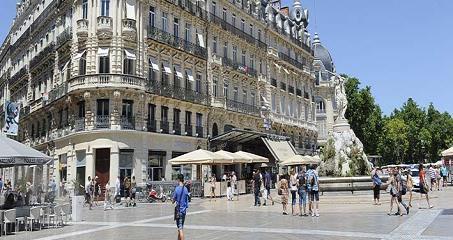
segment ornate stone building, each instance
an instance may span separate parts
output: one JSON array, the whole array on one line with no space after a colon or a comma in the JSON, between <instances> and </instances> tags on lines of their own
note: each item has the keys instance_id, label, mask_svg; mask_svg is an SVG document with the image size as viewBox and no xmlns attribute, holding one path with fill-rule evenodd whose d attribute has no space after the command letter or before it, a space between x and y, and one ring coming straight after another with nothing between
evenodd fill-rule
<instances>
[{"instance_id":1,"label":"ornate stone building","mask_svg":"<svg viewBox=\"0 0 453 240\"><path fill-rule=\"evenodd\" d=\"M0 52L1 75L0 82L2 103L4 98L21 103L19 140L53 156L54 164L41 170L60 180L70 181L76 179L82 182L89 176L99 176L101 183L114 182L117 176L135 176L138 182L150 180L172 179L172 175L180 171L194 179L200 179L204 171L198 166L181 168L169 165L166 160L197 148L209 148L209 140L234 129L245 129L249 131L283 136L292 142L293 149L306 154L315 151L317 135L315 109L315 76L312 70L314 57L308 30L308 11L296 0L291 8L280 8L279 2L224 0L192 1L184 0L23 0L17 6L17 16ZM38 179L42 175L32 174Z\"/></svg>"}]
</instances>

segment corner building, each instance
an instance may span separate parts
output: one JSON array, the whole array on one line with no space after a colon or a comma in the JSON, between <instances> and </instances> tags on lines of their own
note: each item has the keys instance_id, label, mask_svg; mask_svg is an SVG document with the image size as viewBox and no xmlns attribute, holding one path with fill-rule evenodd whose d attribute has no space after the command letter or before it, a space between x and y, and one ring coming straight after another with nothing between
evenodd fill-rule
<instances>
[{"instance_id":1,"label":"corner building","mask_svg":"<svg viewBox=\"0 0 453 240\"><path fill-rule=\"evenodd\" d=\"M173 179L176 173L181 172L191 179L201 179L207 170L196 166L170 166L169 159L198 148L210 148L209 140L234 129L239 129L285 136L299 153L310 154L316 149L317 134L314 98L315 77L312 68L314 58L308 31L308 11L296 0L291 8L281 7L279 2L216 1L140 0L23 0L17 6L17 16L1 49L0 71L1 105L6 98L21 104L19 140L54 157L54 165L39 167L9 169L10 177L24 178L47 185L47 174L68 182L76 179L83 183L88 176L98 176L102 185L109 181L113 184L117 176L135 176L138 183Z\"/></svg>"}]
</instances>

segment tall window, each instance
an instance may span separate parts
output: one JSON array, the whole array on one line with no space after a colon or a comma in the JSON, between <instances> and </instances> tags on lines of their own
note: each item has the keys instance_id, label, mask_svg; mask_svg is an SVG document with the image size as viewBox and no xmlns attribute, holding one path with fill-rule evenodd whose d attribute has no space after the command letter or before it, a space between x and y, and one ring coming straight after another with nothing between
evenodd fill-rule
<instances>
[{"instance_id":1,"label":"tall window","mask_svg":"<svg viewBox=\"0 0 453 240\"><path fill-rule=\"evenodd\" d=\"M148 166L147 170L148 174L148 180L153 181L161 181L164 176L163 168L164 164L164 161L166 157L166 152L156 151L149 151L148 160Z\"/></svg>"},{"instance_id":2,"label":"tall window","mask_svg":"<svg viewBox=\"0 0 453 240\"><path fill-rule=\"evenodd\" d=\"M213 43L212 41L213 45L212 50L215 55L217 52L217 37L214 36L213 39Z\"/></svg>"},{"instance_id":3,"label":"tall window","mask_svg":"<svg viewBox=\"0 0 453 240\"><path fill-rule=\"evenodd\" d=\"M217 89L218 87L218 81L217 77L214 77L213 80L213 90L212 90L214 97L218 97Z\"/></svg>"},{"instance_id":4,"label":"tall window","mask_svg":"<svg viewBox=\"0 0 453 240\"><path fill-rule=\"evenodd\" d=\"M225 41L224 44L223 52L224 58L227 58L228 56L228 42Z\"/></svg>"},{"instance_id":5,"label":"tall window","mask_svg":"<svg viewBox=\"0 0 453 240\"><path fill-rule=\"evenodd\" d=\"M123 67L123 72L124 74L133 75L135 72L135 57L132 52L126 50L124 54Z\"/></svg>"},{"instance_id":6,"label":"tall window","mask_svg":"<svg viewBox=\"0 0 453 240\"><path fill-rule=\"evenodd\" d=\"M152 6L150 6L149 11L149 26L154 27L155 27L155 8Z\"/></svg>"},{"instance_id":7,"label":"tall window","mask_svg":"<svg viewBox=\"0 0 453 240\"><path fill-rule=\"evenodd\" d=\"M212 10L211 11L213 15L216 15L216 2L212 2Z\"/></svg>"},{"instance_id":8,"label":"tall window","mask_svg":"<svg viewBox=\"0 0 453 240\"><path fill-rule=\"evenodd\" d=\"M223 96L228 99L228 91L229 85L226 79L224 80L223 95Z\"/></svg>"},{"instance_id":9,"label":"tall window","mask_svg":"<svg viewBox=\"0 0 453 240\"><path fill-rule=\"evenodd\" d=\"M233 99L234 101L238 101L238 87L234 87L233 92Z\"/></svg>"},{"instance_id":10,"label":"tall window","mask_svg":"<svg viewBox=\"0 0 453 240\"><path fill-rule=\"evenodd\" d=\"M153 121L154 122L156 118L155 119L156 105L152 104L149 104L148 107L148 120L149 122Z\"/></svg>"},{"instance_id":11,"label":"tall window","mask_svg":"<svg viewBox=\"0 0 453 240\"><path fill-rule=\"evenodd\" d=\"M192 125L191 120L192 112L188 111L186 111L185 114L185 124L188 126Z\"/></svg>"},{"instance_id":12,"label":"tall window","mask_svg":"<svg viewBox=\"0 0 453 240\"><path fill-rule=\"evenodd\" d=\"M178 18L174 18L173 28L174 32L173 35L177 37L179 37L179 20Z\"/></svg>"},{"instance_id":13,"label":"tall window","mask_svg":"<svg viewBox=\"0 0 453 240\"><path fill-rule=\"evenodd\" d=\"M168 16L168 13L164 12L162 12L162 30L165 32L167 32Z\"/></svg>"},{"instance_id":14,"label":"tall window","mask_svg":"<svg viewBox=\"0 0 453 240\"><path fill-rule=\"evenodd\" d=\"M202 92L201 89L201 78L202 78L201 74L197 73L196 75L195 86L195 90L197 93L201 93Z\"/></svg>"},{"instance_id":15,"label":"tall window","mask_svg":"<svg viewBox=\"0 0 453 240\"><path fill-rule=\"evenodd\" d=\"M261 31L262 30L258 29L258 40L261 41Z\"/></svg>"},{"instance_id":16,"label":"tall window","mask_svg":"<svg viewBox=\"0 0 453 240\"><path fill-rule=\"evenodd\" d=\"M109 73L110 65L109 61L109 57L108 55L106 56L100 56L99 59L99 73Z\"/></svg>"},{"instance_id":17,"label":"tall window","mask_svg":"<svg viewBox=\"0 0 453 240\"><path fill-rule=\"evenodd\" d=\"M87 19L88 17L88 0L83 0L82 3L82 17L83 19Z\"/></svg>"},{"instance_id":18,"label":"tall window","mask_svg":"<svg viewBox=\"0 0 453 240\"><path fill-rule=\"evenodd\" d=\"M243 90L242 96L243 94L242 99L244 104L247 104L247 99L248 101L247 95L247 91L245 90Z\"/></svg>"},{"instance_id":19,"label":"tall window","mask_svg":"<svg viewBox=\"0 0 453 240\"><path fill-rule=\"evenodd\" d=\"M233 44L233 62L236 63L237 61L237 46L234 46Z\"/></svg>"},{"instance_id":20,"label":"tall window","mask_svg":"<svg viewBox=\"0 0 453 240\"><path fill-rule=\"evenodd\" d=\"M100 116L108 116L110 114L109 109L109 99L97 99L97 115Z\"/></svg>"},{"instance_id":21,"label":"tall window","mask_svg":"<svg viewBox=\"0 0 453 240\"><path fill-rule=\"evenodd\" d=\"M255 93L253 92L251 92L250 103L250 105L255 106Z\"/></svg>"},{"instance_id":22,"label":"tall window","mask_svg":"<svg viewBox=\"0 0 453 240\"><path fill-rule=\"evenodd\" d=\"M79 75L85 75L86 73L86 53L84 53L79 60Z\"/></svg>"},{"instance_id":23,"label":"tall window","mask_svg":"<svg viewBox=\"0 0 453 240\"><path fill-rule=\"evenodd\" d=\"M165 106L161 106L161 121L166 122L168 122L168 107Z\"/></svg>"},{"instance_id":24,"label":"tall window","mask_svg":"<svg viewBox=\"0 0 453 240\"><path fill-rule=\"evenodd\" d=\"M272 93L271 96L271 110L274 112L276 112L276 98L275 93Z\"/></svg>"},{"instance_id":25,"label":"tall window","mask_svg":"<svg viewBox=\"0 0 453 240\"><path fill-rule=\"evenodd\" d=\"M200 113L196 113L196 127L202 127L202 119L203 115Z\"/></svg>"},{"instance_id":26,"label":"tall window","mask_svg":"<svg viewBox=\"0 0 453 240\"><path fill-rule=\"evenodd\" d=\"M190 42L191 36L191 24L187 23L185 25L185 40L186 42Z\"/></svg>"},{"instance_id":27,"label":"tall window","mask_svg":"<svg viewBox=\"0 0 453 240\"><path fill-rule=\"evenodd\" d=\"M85 117L85 101L80 101L76 104L78 105L78 117L81 118Z\"/></svg>"},{"instance_id":28,"label":"tall window","mask_svg":"<svg viewBox=\"0 0 453 240\"><path fill-rule=\"evenodd\" d=\"M180 116L181 110L179 109L175 109L177 108L173 109L173 124L175 125L179 125L180 123Z\"/></svg>"},{"instance_id":29,"label":"tall window","mask_svg":"<svg viewBox=\"0 0 453 240\"><path fill-rule=\"evenodd\" d=\"M232 25L235 26L236 20L236 15L234 14L232 14Z\"/></svg>"},{"instance_id":30,"label":"tall window","mask_svg":"<svg viewBox=\"0 0 453 240\"><path fill-rule=\"evenodd\" d=\"M250 24L250 35L253 36L253 24Z\"/></svg>"},{"instance_id":31,"label":"tall window","mask_svg":"<svg viewBox=\"0 0 453 240\"><path fill-rule=\"evenodd\" d=\"M242 50L242 65L246 65L246 51L244 50Z\"/></svg>"},{"instance_id":32,"label":"tall window","mask_svg":"<svg viewBox=\"0 0 453 240\"><path fill-rule=\"evenodd\" d=\"M254 55L251 55L250 58L250 66L251 68L255 68L254 63Z\"/></svg>"},{"instance_id":33,"label":"tall window","mask_svg":"<svg viewBox=\"0 0 453 240\"><path fill-rule=\"evenodd\" d=\"M133 117L133 100L123 100L122 103L122 116L129 119Z\"/></svg>"},{"instance_id":34,"label":"tall window","mask_svg":"<svg viewBox=\"0 0 453 240\"><path fill-rule=\"evenodd\" d=\"M222 17L223 20L226 21L227 21L227 9L225 8L223 8Z\"/></svg>"},{"instance_id":35,"label":"tall window","mask_svg":"<svg viewBox=\"0 0 453 240\"><path fill-rule=\"evenodd\" d=\"M110 0L101 0L101 16L109 16L109 6Z\"/></svg>"},{"instance_id":36,"label":"tall window","mask_svg":"<svg viewBox=\"0 0 453 240\"><path fill-rule=\"evenodd\" d=\"M241 19L241 29L244 33L245 31L245 20L243 19Z\"/></svg>"}]
</instances>

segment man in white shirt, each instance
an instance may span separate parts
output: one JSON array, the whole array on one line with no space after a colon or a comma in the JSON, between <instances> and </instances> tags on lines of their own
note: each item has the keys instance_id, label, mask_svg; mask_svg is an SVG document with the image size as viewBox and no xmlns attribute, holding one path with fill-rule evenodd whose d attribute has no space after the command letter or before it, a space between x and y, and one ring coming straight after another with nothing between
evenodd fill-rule
<instances>
[{"instance_id":1,"label":"man in white shirt","mask_svg":"<svg viewBox=\"0 0 453 240\"><path fill-rule=\"evenodd\" d=\"M113 203L116 203L116 199L119 197L120 199L120 193L121 189L120 191L121 186L120 181L120 176L118 176L115 183L115 194L114 199L115 197L115 202Z\"/></svg>"},{"instance_id":2,"label":"man in white shirt","mask_svg":"<svg viewBox=\"0 0 453 240\"><path fill-rule=\"evenodd\" d=\"M239 193L237 183L237 178L234 171L232 173L232 179L231 179L233 191L233 197L236 193L239 198Z\"/></svg>"}]
</instances>

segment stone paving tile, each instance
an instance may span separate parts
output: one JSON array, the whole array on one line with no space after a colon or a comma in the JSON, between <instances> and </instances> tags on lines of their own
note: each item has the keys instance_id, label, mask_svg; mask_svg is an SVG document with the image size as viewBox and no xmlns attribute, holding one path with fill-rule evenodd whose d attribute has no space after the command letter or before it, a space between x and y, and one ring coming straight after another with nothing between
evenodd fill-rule
<instances>
[{"instance_id":1,"label":"stone paving tile","mask_svg":"<svg viewBox=\"0 0 453 240\"><path fill-rule=\"evenodd\" d=\"M31 240L49 236L53 235L57 235L59 234L75 232L88 229L93 229L99 226L91 225L87 225L83 226L79 225L66 225L66 226L59 228L41 229L43 230L38 231L28 232L22 231L14 235L2 236L0 238L6 240L10 239L13 240Z\"/></svg>"},{"instance_id":2,"label":"stone paving tile","mask_svg":"<svg viewBox=\"0 0 453 240\"><path fill-rule=\"evenodd\" d=\"M451 237L453 240L453 216L449 216L441 215L436 218L434 222L431 223L428 227L422 234L424 236L438 236Z\"/></svg>"}]
</instances>

